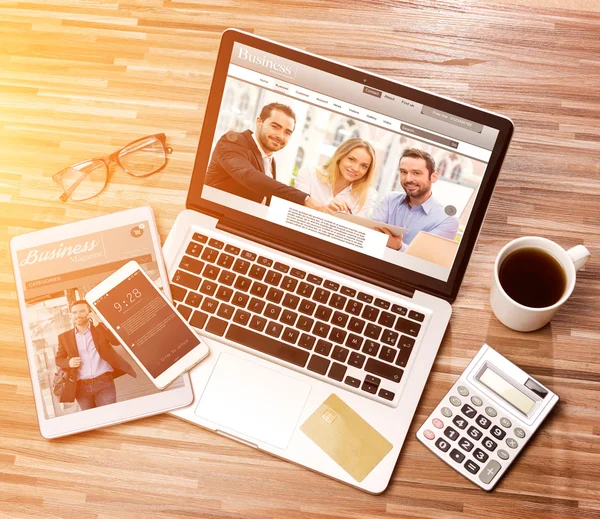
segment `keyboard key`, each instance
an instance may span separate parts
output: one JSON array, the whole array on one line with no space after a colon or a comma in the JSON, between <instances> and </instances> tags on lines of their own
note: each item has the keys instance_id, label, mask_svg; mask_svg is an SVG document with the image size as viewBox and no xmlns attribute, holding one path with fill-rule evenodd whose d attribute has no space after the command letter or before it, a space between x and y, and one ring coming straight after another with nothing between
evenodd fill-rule
<instances>
[{"instance_id":1,"label":"keyboard key","mask_svg":"<svg viewBox=\"0 0 600 519\"><path fill-rule=\"evenodd\" d=\"M480 467L475 463L471 460L467 460L464 465L465 467L470 473L475 474L479 471Z\"/></svg>"},{"instance_id":2,"label":"keyboard key","mask_svg":"<svg viewBox=\"0 0 600 519\"><path fill-rule=\"evenodd\" d=\"M482 434L483 433L476 428L472 426L467 430L467 434L472 438L476 440L478 440L481 438Z\"/></svg>"},{"instance_id":3,"label":"keyboard key","mask_svg":"<svg viewBox=\"0 0 600 519\"><path fill-rule=\"evenodd\" d=\"M173 282L196 291L199 285L200 285L201 279L196 276L181 270L177 270L174 275L172 280Z\"/></svg>"},{"instance_id":4,"label":"keyboard key","mask_svg":"<svg viewBox=\"0 0 600 519\"><path fill-rule=\"evenodd\" d=\"M252 278L258 280L262 280L265 275L267 271L265 267L255 264L254 263L251 268L248 275Z\"/></svg>"},{"instance_id":5,"label":"keyboard key","mask_svg":"<svg viewBox=\"0 0 600 519\"><path fill-rule=\"evenodd\" d=\"M206 297L203 302L200 308L204 311L210 313L214 313L217 309L219 303L216 300Z\"/></svg>"},{"instance_id":6,"label":"keyboard key","mask_svg":"<svg viewBox=\"0 0 600 519\"><path fill-rule=\"evenodd\" d=\"M218 277L221 269L216 266L211 264L207 264L204 269L203 273L202 274L204 278L207 278L212 280L216 280Z\"/></svg>"},{"instance_id":7,"label":"keyboard key","mask_svg":"<svg viewBox=\"0 0 600 519\"><path fill-rule=\"evenodd\" d=\"M268 287L268 285L266 285L257 281L255 281L252 286L250 290L250 294L260 297L265 297L263 296L267 293Z\"/></svg>"},{"instance_id":8,"label":"keyboard key","mask_svg":"<svg viewBox=\"0 0 600 519\"><path fill-rule=\"evenodd\" d=\"M484 462L489 458L489 455L482 450L478 448L473 452L473 456L479 461L483 463Z\"/></svg>"},{"instance_id":9,"label":"keyboard key","mask_svg":"<svg viewBox=\"0 0 600 519\"><path fill-rule=\"evenodd\" d=\"M328 377L341 382L343 379L347 370L347 368L345 365L333 362L329 371Z\"/></svg>"},{"instance_id":10,"label":"keyboard key","mask_svg":"<svg viewBox=\"0 0 600 519\"><path fill-rule=\"evenodd\" d=\"M306 316L302 315L301 315L297 322L296 327L304 331L309 331L311 330L314 323L314 320Z\"/></svg>"},{"instance_id":11,"label":"keyboard key","mask_svg":"<svg viewBox=\"0 0 600 519\"><path fill-rule=\"evenodd\" d=\"M306 298L310 298L314 290L314 286L310 284L305 282L301 282L298 287L296 293L301 296Z\"/></svg>"},{"instance_id":12,"label":"keyboard key","mask_svg":"<svg viewBox=\"0 0 600 519\"><path fill-rule=\"evenodd\" d=\"M297 307L300 301L300 297L290 293L287 293L283 299L282 304L284 307L289 308L295 310Z\"/></svg>"},{"instance_id":13,"label":"keyboard key","mask_svg":"<svg viewBox=\"0 0 600 519\"><path fill-rule=\"evenodd\" d=\"M295 344L300 334L301 333L292 328L288 327L286 327L283 333L281 338L285 341L291 343L291 344Z\"/></svg>"},{"instance_id":14,"label":"keyboard key","mask_svg":"<svg viewBox=\"0 0 600 519\"><path fill-rule=\"evenodd\" d=\"M281 272L286 273L288 272L290 268L289 266L279 262L275 262L274 266L273 268L278 271Z\"/></svg>"},{"instance_id":15,"label":"keyboard key","mask_svg":"<svg viewBox=\"0 0 600 519\"><path fill-rule=\"evenodd\" d=\"M388 312L383 311L380 316L378 322L381 325L385 327L392 327L395 321L396 317L395 315Z\"/></svg>"},{"instance_id":16,"label":"keyboard key","mask_svg":"<svg viewBox=\"0 0 600 519\"><path fill-rule=\"evenodd\" d=\"M317 288L315 291L312 299L317 302L325 304L329 298L331 292L328 291L322 288Z\"/></svg>"},{"instance_id":17,"label":"keyboard key","mask_svg":"<svg viewBox=\"0 0 600 519\"><path fill-rule=\"evenodd\" d=\"M486 449L492 452L496 449L497 445L498 444L491 439L492 438L485 437L481 442Z\"/></svg>"},{"instance_id":18,"label":"keyboard key","mask_svg":"<svg viewBox=\"0 0 600 519\"><path fill-rule=\"evenodd\" d=\"M467 426L468 425L468 421L460 415L456 415L453 420L454 425L456 425L459 429L464 430Z\"/></svg>"},{"instance_id":19,"label":"keyboard key","mask_svg":"<svg viewBox=\"0 0 600 519\"><path fill-rule=\"evenodd\" d=\"M298 308L298 311L306 315L312 315L316 307L316 303L313 302L306 299L303 299L300 304Z\"/></svg>"},{"instance_id":20,"label":"keyboard key","mask_svg":"<svg viewBox=\"0 0 600 519\"><path fill-rule=\"evenodd\" d=\"M179 267L195 274L200 274L205 264L204 262L200 261L189 256L184 256L180 262Z\"/></svg>"},{"instance_id":21,"label":"keyboard key","mask_svg":"<svg viewBox=\"0 0 600 519\"><path fill-rule=\"evenodd\" d=\"M216 261L219 254L218 250L211 248L206 247L208 248L205 248L200 258L210 263L214 263Z\"/></svg>"},{"instance_id":22,"label":"keyboard key","mask_svg":"<svg viewBox=\"0 0 600 519\"><path fill-rule=\"evenodd\" d=\"M272 287L268 290L266 297L267 300L277 304L280 303L283 297L284 293L283 291Z\"/></svg>"},{"instance_id":23,"label":"keyboard key","mask_svg":"<svg viewBox=\"0 0 600 519\"><path fill-rule=\"evenodd\" d=\"M219 307L217 313L218 316L224 319L231 319L234 313L235 309L234 307L224 303L222 303Z\"/></svg>"},{"instance_id":24,"label":"keyboard key","mask_svg":"<svg viewBox=\"0 0 600 519\"><path fill-rule=\"evenodd\" d=\"M221 241L212 238L208 240L208 245L217 249L221 249L224 247L224 243Z\"/></svg>"},{"instance_id":25,"label":"keyboard key","mask_svg":"<svg viewBox=\"0 0 600 519\"><path fill-rule=\"evenodd\" d=\"M183 301L184 300L187 293L187 290L183 288L176 285L171 284L170 287L172 297L174 301L179 302Z\"/></svg>"},{"instance_id":26,"label":"keyboard key","mask_svg":"<svg viewBox=\"0 0 600 519\"><path fill-rule=\"evenodd\" d=\"M289 326L293 326L295 322L297 317L296 313L289 310L284 310L281 316L280 321L285 324Z\"/></svg>"},{"instance_id":27,"label":"keyboard key","mask_svg":"<svg viewBox=\"0 0 600 519\"><path fill-rule=\"evenodd\" d=\"M190 291L185 301L185 303L189 306L196 308L199 306L202 300L202 296L196 292L192 292Z\"/></svg>"},{"instance_id":28,"label":"keyboard key","mask_svg":"<svg viewBox=\"0 0 600 519\"><path fill-rule=\"evenodd\" d=\"M361 369L366 359L366 356L356 352L352 352L349 357L348 364L354 367Z\"/></svg>"},{"instance_id":29,"label":"keyboard key","mask_svg":"<svg viewBox=\"0 0 600 519\"><path fill-rule=\"evenodd\" d=\"M226 321L213 316L212 318L211 316L205 329L206 332L212 333L218 336L223 336L227 327L229 323Z\"/></svg>"},{"instance_id":30,"label":"keyboard key","mask_svg":"<svg viewBox=\"0 0 600 519\"><path fill-rule=\"evenodd\" d=\"M365 380L362 385L362 387L361 389L366 392L373 394L376 394L378 389L376 385L370 384Z\"/></svg>"},{"instance_id":31,"label":"keyboard key","mask_svg":"<svg viewBox=\"0 0 600 519\"><path fill-rule=\"evenodd\" d=\"M399 352L396 364L401 367L406 367L415 342L415 340L405 335L401 335L398 344Z\"/></svg>"},{"instance_id":32,"label":"keyboard key","mask_svg":"<svg viewBox=\"0 0 600 519\"><path fill-rule=\"evenodd\" d=\"M381 351L379 355L379 358L388 362L393 362L396 354L398 352L393 348L391 348L387 346L382 346Z\"/></svg>"},{"instance_id":33,"label":"keyboard key","mask_svg":"<svg viewBox=\"0 0 600 519\"><path fill-rule=\"evenodd\" d=\"M272 321L270 321L267 325L265 332L269 335L276 338L279 337L283 329L283 325L279 323Z\"/></svg>"},{"instance_id":34,"label":"keyboard key","mask_svg":"<svg viewBox=\"0 0 600 519\"><path fill-rule=\"evenodd\" d=\"M329 280L325 280L323 284L324 287L328 289L333 291L337 291L338 290L340 286L339 283L334 282Z\"/></svg>"},{"instance_id":35,"label":"keyboard key","mask_svg":"<svg viewBox=\"0 0 600 519\"><path fill-rule=\"evenodd\" d=\"M459 441L459 445L464 451L469 452L473 449L474 445L473 443L466 438L461 438Z\"/></svg>"},{"instance_id":36,"label":"keyboard key","mask_svg":"<svg viewBox=\"0 0 600 519\"><path fill-rule=\"evenodd\" d=\"M369 323L366 328L364 332L364 335L374 340L378 340L381 333L382 329L380 326L370 323Z\"/></svg>"},{"instance_id":37,"label":"keyboard key","mask_svg":"<svg viewBox=\"0 0 600 519\"><path fill-rule=\"evenodd\" d=\"M450 443L446 441L446 440L442 438L438 438L438 439L435 444L442 452L446 452L448 451L450 447Z\"/></svg>"},{"instance_id":38,"label":"keyboard key","mask_svg":"<svg viewBox=\"0 0 600 519\"><path fill-rule=\"evenodd\" d=\"M465 459L465 455L456 449L453 449L449 454L450 456L455 462L460 463Z\"/></svg>"},{"instance_id":39,"label":"keyboard key","mask_svg":"<svg viewBox=\"0 0 600 519\"><path fill-rule=\"evenodd\" d=\"M239 275L236 280L234 287L239 290L244 291L244 292L249 290L250 286L252 285L252 281L248 278L243 276L244 275Z\"/></svg>"},{"instance_id":40,"label":"keyboard key","mask_svg":"<svg viewBox=\"0 0 600 519\"><path fill-rule=\"evenodd\" d=\"M231 272L226 270L222 270L218 280L221 284L228 286L234 285L233 284L236 277L236 275L235 274Z\"/></svg>"},{"instance_id":41,"label":"keyboard key","mask_svg":"<svg viewBox=\"0 0 600 519\"><path fill-rule=\"evenodd\" d=\"M250 298L250 296L241 292L235 292L235 293L231 301L232 304L236 306L241 308L245 308Z\"/></svg>"},{"instance_id":42,"label":"keyboard key","mask_svg":"<svg viewBox=\"0 0 600 519\"><path fill-rule=\"evenodd\" d=\"M269 270L264 280L267 283L274 286L277 286L283 277L282 274L273 270Z\"/></svg>"},{"instance_id":43,"label":"keyboard key","mask_svg":"<svg viewBox=\"0 0 600 519\"><path fill-rule=\"evenodd\" d=\"M469 418L473 418L477 415L477 411L469 405L465 403L461 409L462 413Z\"/></svg>"},{"instance_id":44,"label":"keyboard key","mask_svg":"<svg viewBox=\"0 0 600 519\"><path fill-rule=\"evenodd\" d=\"M370 295L363 292L359 292L357 296L358 299L364 302L368 303L372 303L373 299L373 296Z\"/></svg>"},{"instance_id":45,"label":"keyboard key","mask_svg":"<svg viewBox=\"0 0 600 519\"><path fill-rule=\"evenodd\" d=\"M259 299L252 297L248 305L247 309L255 313L261 313L266 304L264 300Z\"/></svg>"},{"instance_id":46,"label":"keyboard key","mask_svg":"<svg viewBox=\"0 0 600 519\"><path fill-rule=\"evenodd\" d=\"M380 397L390 401L394 400L395 396L395 393L392 392L382 388L381 390L380 388L379 395Z\"/></svg>"},{"instance_id":47,"label":"keyboard key","mask_svg":"<svg viewBox=\"0 0 600 519\"><path fill-rule=\"evenodd\" d=\"M333 324L340 327L344 327L345 326L347 322L349 317L346 314L336 311L333 315L331 322Z\"/></svg>"},{"instance_id":48,"label":"keyboard key","mask_svg":"<svg viewBox=\"0 0 600 519\"><path fill-rule=\"evenodd\" d=\"M186 254L197 258L201 253L203 249L203 246L198 244L199 243L190 242L186 249Z\"/></svg>"},{"instance_id":49,"label":"keyboard key","mask_svg":"<svg viewBox=\"0 0 600 519\"><path fill-rule=\"evenodd\" d=\"M312 350L316 341L316 337L312 335L306 334L301 334L300 339L298 343L298 345L308 350Z\"/></svg>"},{"instance_id":50,"label":"keyboard key","mask_svg":"<svg viewBox=\"0 0 600 519\"><path fill-rule=\"evenodd\" d=\"M346 306L346 307L345 311L353 315L358 316L362 310L363 304L357 301L353 300L349 300Z\"/></svg>"},{"instance_id":51,"label":"keyboard key","mask_svg":"<svg viewBox=\"0 0 600 519\"><path fill-rule=\"evenodd\" d=\"M215 293L218 286L215 282L206 280L204 280L199 290L204 294L212 296Z\"/></svg>"},{"instance_id":52,"label":"keyboard key","mask_svg":"<svg viewBox=\"0 0 600 519\"><path fill-rule=\"evenodd\" d=\"M281 308L278 306L271 303L269 303L266 308L264 312L264 315L269 318L274 320L278 319L279 316L281 312Z\"/></svg>"},{"instance_id":53,"label":"keyboard key","mask_svg":"<svg viewBox=\"0 0 600 519\"><path fill-rule=\"evenodd\" d=\"M348 347L355 350L359 350L362 344L364 339L361 337L357 335L353 334L349 334L345 344Z\"/></svg>"},{"instance_id":54,"label":"keyboard key","mask_svg":"<svg viewBox=\"0 0 600 519\"><path fill-rule=\"evenodd\" d=\"M227 244L224 250L229 253L234 255L238 255L240 252L240 248Z\"/></svg>"},{"instance_id":55,"label":"keyboard key","mask_svg":"<svg viewBox=\"0 0 600 519\"><path fill-rule=\"evenodd\" d=\"M307 367L311 371L318 373L322 375L325 375L328 369L330 364L329 360L323 357L316 355L312 355Z\"/></svg>"},{"instance_id":56,"label":"keyboard key","mask_svg":"<svg viewBox=\"0 0 600 519\"><path fill-rule=\"evenodd\" d=\"M393 304L392 307L392 311L402 316L406 315L407 313L407 309L397 304Z\"/></svg>"},{"instance_id":57,"label":"keyboard key","mask_svg":"<svg viewBox=\"0 0 600 519\"><path fill-rule=\"evenodd\" d=\"M250 261L254 261L257 257L258 256L254 253L249 251L244 250L241 255L241 257L245 259Z\"/></svg>"},{"instance_id":58,"label":"keyboard key","mask_svg":"<svg viewBox=\"0 0 600 519\"><path fill-rule=\"evenodd\" d=\"M233 290L232 289L225 286L219 286L219 287L216 292L215 297L220 300L222 301L229 302L233 294Z\"/></svg>"},{"instance_id":59,"label":"keyboard key","mask_svg":"<svg viewBox=\"0 0 600 519\"><path fill-rule=\"evenodd\" d=\"M484 429L488 429L491 425L491 421L484 416L483 415L479 415L476 420L476 422L480 427Z\"/></svg>"},{"instance_id":60,"label":"keyboard key","mask_svg":"<svg viewBox=\"0 0 600 519\"><path fill-rule=\"evenodd\" d=\"M296 268L292 268L290 272L291 275L298 278L303 279L306 277L306 272Z\"/></svg>"},{"instance_id":61,"label":"keyboard key","mask_svg":"<svg viewBox=\"0 0 600 519\"><path fill-rule=\"evenodd\" d=\"M206 243L208 239L207 236L203 235L199 233L194 233L192 237L192 241L193 240L200 243Z\"/></svg>"},{"instance_id":62,"label":"keyboard key","mask_svg":"<svg viewBox=\"0 0 600 519\"><path fill-rule=\"evenodd\" d=\"M356 290L349 287L343 286L340 288L340 292L345 295L350 297L354 297L355 296L357 292Z\"/></svg>"},{"instance_id":63,"label":"keyboard key","mask_svg":"<svg viewBox=\"0 0 600 519\"><path fill-rule=\"evenodd\" d=\"M360 387L360 380L350 376L347 376L345 380L345 384L349 385L356 388Z\"/></svg>"},{"instance_id":64,"label":"keyboard key","mask_svg":"<svg viewBox=\"0 0 600 519\"><path fill-rule=\"evenodd\" d=\"M316 318L326 322L329 321L330 318L333 312L334 311L330 308L323 305L319 305L314 315Z\"/></svg>"},{"instance_id":65,"label":"keyboard key","mask_svg":"<svg viewBox=\"0 0 600 519\"><path fill-rule=\"evenodd\" d=\"M339 294L333 294L329 302L330 306L336 309L343 309L346 303L347 299L347 298Z\"/></svg>"},{"instance_id":66,"label":"keyboard key","mask_svg":"<svg viewBox=\"0 0 600 519\"><path fill-rule=\"evenodd\" d=\"M285 290L293 292L296 288L298 284L298 280L289 276L284 276L280 286L282 288Z\"/></svg>"},{"instance_id":67,"label":"keyboard key","mask_svg":"<svg viewBox=\"0 0 600 519\"><path fill-rule=\"evenodd\" d=\"M252 315L252 316L249 323L249 327L260 332L261 331L263 331L267 323L267 319L259 315Z\"/></svg>"},{"instance_id":68,"label":"keyboard key","mask_svg":"<svg viewBox=\"0 0 600 519\"><path fill-rule=\"evenodd\" d=\"M390 308L390 303L380 298L376 298L374 303L375 305L376 306L380 308L386 309L386 310Z\"/></svg>"},{"instance_id":69,"label":"keyboard key","mask_svg":"<svg viewBox=\"0 0 600 519\"><path fill-rule=\"evenodd\" d=\"M226 338L239 343L255 350L275 357L301 367L305 366L309 356L308 352L272 338L256 332L247 328L244 328L232 323L229 328L226 334Z\"/></svg>"},{"instance_id":70,"label":"keyboard key","mask_svg":"<svg viewBox=\"0 0 600 519\"><path fill-rule=\"evenodd\" d=\"M459 437L459 433L454 429L452 427L448 426L444 431L444 435L450 439L454 441L455 440Z\"/></svg>"},{"instance_id":71,"label":"keyboard key","mask_svg":"<svg viewBox=\"0 0 600 519\"><path fill-rule=\"evenodd\" d=\"M248 271L250 264L248 261L238 258L235 262L233 266L232 270L238 273L245 275Z\"/></svg>"},{"instance_id":72,"label":"keyboard key","mask_svg":"<svg viewBox=\"0 0 600 519\"><path fill-rule=\"evenodd\" d=\"M190 320L189 321L190 325L196 328L201 329L205 324L209 316L205 313L197 310L195 310Z\"/></svg>"},{"instance_id":73,"label":"keyboard key","mask_svg":"<svg viewBox=\"0 0 600 519\"><path fill-rule=\"evenodd\" d=\"M367 305L364 309L362 313L362 317L370 321L376 321L378 316L380 312L378 309L372 306Z\"/></svg>"},{"instance_id":74,"label":"keyboard key","mask_svg":"<svg viewBox=\"0 0 600 519\"><path fill-rule=\"evenodd\" d=\"M392 330L387 329L383 331L383 333L381 337L381 342L391 346L395 346L398 340L399 336L398 332L396 332Z\"/></svg>"},{"instance_id":75,"label":"keyboard key","mask_svg":"<svg viewBox=\"0 0 600 519\"><path fill-rule=\"evenodd\" d=\"M335 327L331 330L331 331L329 335L330 340L339 344L343 344L347 334L347 332L339 328Z\"/></svg>"},{"instance_id":76,"label":"keyboard key","mask_svg":"<svg viewBox=\"0 0 600 519\"><path fill-rule=\"evenodd\" d=\"M192 309L182 304L178 304L176 307L177 310L180 314L187 321L192 312Z\"/></svg>"},{"instance_id":77,"label":"keyboard key","mask_svg":"<svg viewBox=\"0 0 600 519\"><path fill-rule=\"evenodd\" d=\"M270 267L273 265L273 261L271 259L260 256L259 256L256 262L266 267Z\"/></svg>"},{"instance_id":78,"label":"keyboard key","mask_svg":"<svg viewBox=\"0 0 600 519\"><path fill-rule=\"evenodd\" d=\"M329 332L330 326L327 324L320 322L316 322L313 329L313 334L314 334L320 337L326 338Z\"/></svg>"},{"instance_id":79,"label":"keyboard key","mask_svg":"<svg viewBox=\"0 0 600 519\"><path fill-rule=\"evenodd\" d=\"M369 357L367 360L365 367L365 371L397 383L400 382L403 372L403 370L391 365L385 363L373 358Z\"/></svg>"},{"instance_id":80,"label":"keyboard key","mask_svg":"<svg viewBox=\"0 0 600 519\"><path fill-rule=\"evenodd\" d=\"M500 428L496 426L493 426L490 432L496 439L501 440L505 437L506 433L505 431Z\"/></svg>"},{"instance_id":81,"label":"keyboard key","mask_svg":"<svg viewBox=\"0 0 600 519\"><path fill-rule=\"evenodd\" d=\"M334 360L338 360L340 362L345 362L348 357L349 353L350 353L348 349L339 346L335 346L333 350L333 352L331 356Z\"/></svg>"},{"instance_id":82,"label":"keyboard key","mask_svg":"<svg viewBox=\"0 0 600 519\"><path fill-rule=\"evenodd\" d=\"M396 323L394 328L398 331L415 337L418 335L421 325L412 321L399 317Z\"/></svg>"},{"instance_id":83,"label":"keyboard key","mask_svg":"<svg viewBox=\"0 0 600 519\"><path fill-rule=\"evenodd\" d=\"M316 276L312 274L309 274L307 277L307 281L315 285L321 285L322 281L323 283L323 278Z\"/></svg>"},{"instance_id":84,"label":"keyboard key","mask_svg":"<svg viewBox=\"0 0 600 519\"><path fill-rule=\"evenodd\" d=\"M362 333L363 330L366 323L362 320L355 317L352 317L348 325L348 329L353 332L355 332L358 334Z\"/></svg>"},{"instance_id":85,"label":"keyboard key","mask_svg":"<svg viewBox=\"0 0 600 519\"><path fill-rule=\"evenodd\" d=\"M319 339L314 349L315 353L318 353L324 356L328 356L331 351L332 347L331 343L322 339Z\"/></svg>"},{"instance_id":86,"label":"keyboard key","mask_svg":"<svg viewBox=\"0 0 600 519\"><path fill-rule=\"evenodd\" d=\"M379 344L371 340L367 340L364 345L362 349L363 352L367 354L372 356L376 356L379 350Z\"/></svg>"},{"instance_id":87,"label":"keyboard key","mask_svg":"<svg viewBox=\"0 0 600 519\"><path fill-rule=\"evenodd\" d=\"M417 321L422 322L424 319L424 314L414 311L411 310L408 315L408 317Z\"/></svg>"}]
</instances>

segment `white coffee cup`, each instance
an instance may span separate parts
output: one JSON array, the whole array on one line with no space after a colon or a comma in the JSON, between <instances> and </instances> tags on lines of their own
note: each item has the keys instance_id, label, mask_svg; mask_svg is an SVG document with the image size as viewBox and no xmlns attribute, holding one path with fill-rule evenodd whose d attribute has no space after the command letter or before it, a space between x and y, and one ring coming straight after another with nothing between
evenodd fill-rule
<instances>
[{"instance_id":1,"label":"white coffee cup","mask_svg":"<svg viewBox=\"0 0 600 519\"><path fill-rule=\"evenodd\" d=\"M574 288L576 279L576 272L585 265L589 258L590 254L587 248L582 245L577 245L567 251L557 244L550 240L545 238L528 236L516 239L510 242L502 248L497 257L494 266L493 278L490 296L491 307L498 320L511 329L522 332L537 330L549 322L558 310L569 298ZM524 248L536 248L551 254L561 265L566 277L566 288L561 298L553 305L541 308L527 307L510 298L501 285L499 278L499 268L506 257L513 252Z\"/></svg>"}]
</instances>

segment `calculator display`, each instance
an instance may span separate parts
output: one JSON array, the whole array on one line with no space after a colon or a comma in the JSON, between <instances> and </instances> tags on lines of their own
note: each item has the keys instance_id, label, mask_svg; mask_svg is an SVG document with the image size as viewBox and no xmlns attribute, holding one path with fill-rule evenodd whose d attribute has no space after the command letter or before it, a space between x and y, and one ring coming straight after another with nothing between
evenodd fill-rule
<instances>
[{"instance_id":1,"label":"calculator display","mask_svg":"<svg viewBox=\"0 0 600 519\"><path fill-rule=\"evenodd\" d=\"M530 412L536 402L502 377L490 368L486 368L479 377L479 381L503 399L526 415Z\"/></svg>"}]
</instances>

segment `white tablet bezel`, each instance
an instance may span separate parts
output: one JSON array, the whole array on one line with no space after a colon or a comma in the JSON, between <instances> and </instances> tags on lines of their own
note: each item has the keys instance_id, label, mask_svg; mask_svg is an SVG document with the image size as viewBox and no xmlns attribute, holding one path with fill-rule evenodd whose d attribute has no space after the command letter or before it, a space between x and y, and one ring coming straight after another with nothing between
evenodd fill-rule
<instances>
[{"instance_id":1,"label":"white tablet bezel","mask_svg":"<svg viewBox=\"0 0 600 519\"><path fill-rule=\"evenodd\" d=\"M189 324L177 312L170 301L164 296L137 262L130 261L94 288L87 292L85 298L88 303L95 311L109 329L127 351L157 388L162 390L182 374L187 371L207 356L209 352L208 347ZM111 324L95 305L96 301L113 289L128 277L138 270L150 283L171 308L177 317L184 325L198 339L198 344L184 356L157 377L153 377L144 365L137 357L130 347L120 336Z\"/></svg>"},{"instance_id":2,"label":"white tablet bezel","mask_svg":"<svg viewBox=\"0 0 600 519\"><path fill-rule=\"evenodd\" d=\"M161 244L152 209L146 206L107 215L17 236L10 240L10 250L25 345L40 431L43 437L50 439L77 433L161 413L188 405L193 401L193 393L188 373L182 375L184 384L180 387L153 394L135 398L109 405L52 418L45 418L41 389L37 381L36 361L25 301L22 279L16 254L21 250L106 230L146 221L150 224L148 230L152 238L153 252L160 274L163 291L170 297L169 282L162 255Z\"/></svg>"}]
</instances>

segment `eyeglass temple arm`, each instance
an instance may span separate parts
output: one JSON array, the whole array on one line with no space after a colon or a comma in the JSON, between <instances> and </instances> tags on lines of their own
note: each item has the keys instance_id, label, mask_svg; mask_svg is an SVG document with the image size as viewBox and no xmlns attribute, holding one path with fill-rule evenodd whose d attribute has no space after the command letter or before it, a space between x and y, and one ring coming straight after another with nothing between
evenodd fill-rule
<instances>
[{"instance_id":1,"label":"eyeglass temple arm","mask_svg":"<svg viewBox=\"0 0 600 519\"><path fill-rule=\"evenodd\" d=\"M64 192L59 198L60 200L64 202L69 199L72 194L74 191L80 184L91 172L92 171L84 171L78 179L66 190ZM72 168L67 168L70 169L74 169Z\"/></svg>"}]
</instances>

